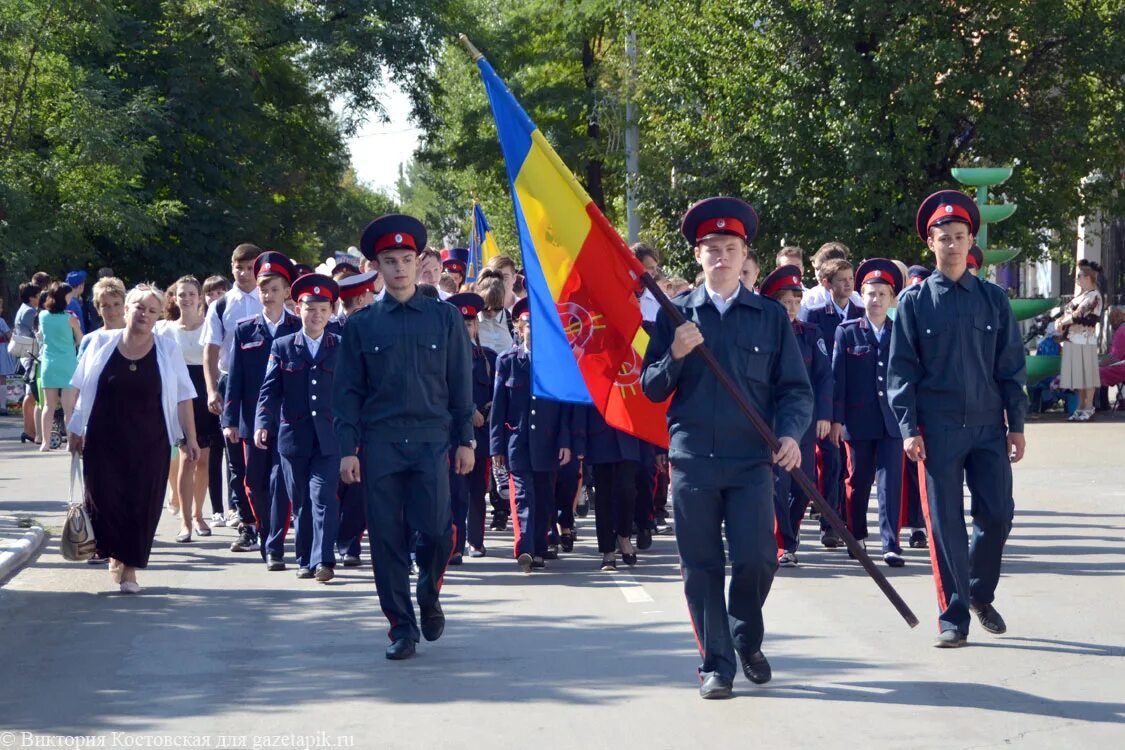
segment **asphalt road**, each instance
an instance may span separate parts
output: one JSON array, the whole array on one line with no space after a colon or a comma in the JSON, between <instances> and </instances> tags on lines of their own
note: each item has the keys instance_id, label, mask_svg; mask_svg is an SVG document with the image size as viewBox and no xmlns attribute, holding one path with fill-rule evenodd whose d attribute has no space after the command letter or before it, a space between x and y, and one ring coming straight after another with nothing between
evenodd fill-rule
<instances>
[{"instance_id":1,"label":"asphalt road","mask_svg":"<svg viewBox=\"0 0 1125 750\"><path fill-rule=\"evenodd\" d=\"M775 679L761 688L738 677L734 701L705 703L697 696L697 652L687 620L673 538L660 536L632 572L600 573L591 517L584 521L576 551L542 573L523 577L510 557L510 535L489 534L490 556L449 571L442 595L449 623L440 642L421 644L417 658L399 663L385 661L386 625L378 610L370 568L345 570L329 585L295 579L293 570L267 574L257 555L227 552L234 531L220 528L210 540L177 545L178 519L163 517L150 568L139 573L145 595L115 594L106 569L63 561L53 538L33 564L0 589L0 746L18 747L81 735L112 746L317 747L646 748L863 745L914 748L1022 747L1121 747L1125 742L1125 624L1121 602L1125 589L1125 422L1029 424L1027 458L1015 471L1017 514L996 603L1010 628L997 638L974 626L969 649L935 650L936 600L926 550L907 550L908 566L885 571L924 623L911 631L845 552L821 550L808 523L798 570L780 570L766 609L768 653ZM65 454L39 455L7 439L0 442L0 513L27 513L57 527L67 494Z\"/></svg>"}]
</instances>

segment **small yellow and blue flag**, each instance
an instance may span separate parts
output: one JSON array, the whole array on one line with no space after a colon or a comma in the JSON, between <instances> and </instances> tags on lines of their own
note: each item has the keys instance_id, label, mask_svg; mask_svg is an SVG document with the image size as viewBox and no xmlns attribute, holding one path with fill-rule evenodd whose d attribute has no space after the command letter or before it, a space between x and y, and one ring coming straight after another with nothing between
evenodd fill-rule
<instances>
[{"instance_id":1,"label":"small yellow and blue flag","mask_svg":"<svg viewBox=\"0 0 1125 750\"><path fill-rule=\"evenodd\" d=\"M470 282L475 282L477 276L484 268L492 257L500 256L500 250L492 234L490 226L478 201L473 202L473 221L469 247L470 253L470 259L465 279Z\"/></svg>"}]
</instances>

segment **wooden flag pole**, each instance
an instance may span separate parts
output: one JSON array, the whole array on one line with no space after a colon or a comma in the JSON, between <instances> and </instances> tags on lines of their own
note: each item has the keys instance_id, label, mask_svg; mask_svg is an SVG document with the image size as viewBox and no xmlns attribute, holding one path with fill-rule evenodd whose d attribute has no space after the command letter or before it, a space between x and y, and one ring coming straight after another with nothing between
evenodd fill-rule
<instances>
[{"instance_id":1,"label":"wooden flag pole","mask_svg":"<svg viewBox=\"0 0 1125 750\"><path fill-rule=\"evenodd\" d=\"M917 617L847 528L845 523L821 495L814 484L799 467L790 470L792 479L811 501L818 511L841 537L849 550L890 601L909 626L913 628L920 623ZM776 453L781 444L770 427L744 395L704 342L692 351L703 358L704 362L751 423L772 452ZM639 276L640 283L653 294L660 306L677 327L687 321L680 311L667 297L649 273L645 272Z\"/></svg>"}]
</instances>

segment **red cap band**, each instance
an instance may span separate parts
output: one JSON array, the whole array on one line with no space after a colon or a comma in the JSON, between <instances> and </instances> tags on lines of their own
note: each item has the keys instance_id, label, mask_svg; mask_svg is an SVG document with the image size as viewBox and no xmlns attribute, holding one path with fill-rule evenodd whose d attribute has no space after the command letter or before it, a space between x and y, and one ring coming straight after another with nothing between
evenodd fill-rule
<instances>
[{"instance_id":1,"label":"red cap band","mask_svg":"<svg viewBox=\"0 0 1125 750\"><path fill-rule=\"evenodd\" d=\"M406 248L418 251L414 237L408 233L400 232L389 233L380 237L374 244L373 251L376 254L383 250L393 248Z\"/></svg>"},{"instance_id":2,"label":"red cap band","mask_svg":"<svg viewBox=\"0 0 1125 750\"><path fill-rule=\"evenodd\" d=\"M954 204L944 204L939 206L929 218L926 225L927 231L940 221L952 219L966 223L971 227L972 221L968 211L960 205Z\"/></svg>"},{"instance_id":3,"label":"red cap band","mask_svg":"<svg viewBox=\"0 0 1125 750\"><path fill-rule=\"evenodd\" d=\"M860 286L870 282L879 282L888 284L894 286L894 281L890 274L880 269L874 269L865 275L861 281Z\"/></svg>"},{"instance_id":4,"label":"red cap band","mask_svg":"<svg viewBox=\"0 0 1125 750\"><path fill-rule=\"evenodd\" d=\"M291 283L292 280L288 271L284 265L271 263L267 261L260 266L257 273L258 277L268 274L280 275L286 279L286 281Z\"/></svg>"},{"instance_id":5,"label":"red cap band","mask_svg":"<svg viewBox=\"0 0 1125 750\"><path fill-rule=\"evenodd\" d=\"M785 289L793 287L799 287L803 292L803 287L800 276L782 276L772 280L767 288L762 289L763 296L771 297L776 293Z\"/></svg>"},{"instance_id":6,"label":"red cap band","mask_svg":"<svg viewBox=\"0 0 1125 750\"><path fill-rule=\"evenodd\" d=\"M723 233L732 234L740 237L745 240L747 236L744 224L738 218L720 217L702 221L698 226L696 232L697 241L702 238L708 235L718 233Z\"/></svg>"},{"instance_id":7,"label":"red cap band","mask_svg":"<svg viewBox=\"0 0 1125 750\"><path fill-rule=\"evenodd\" d=\"M369 291L374 291L374 279L370 282L351 287L341 288L340 299L344 300L356 298Z\"/></svg>"}]
</instances>

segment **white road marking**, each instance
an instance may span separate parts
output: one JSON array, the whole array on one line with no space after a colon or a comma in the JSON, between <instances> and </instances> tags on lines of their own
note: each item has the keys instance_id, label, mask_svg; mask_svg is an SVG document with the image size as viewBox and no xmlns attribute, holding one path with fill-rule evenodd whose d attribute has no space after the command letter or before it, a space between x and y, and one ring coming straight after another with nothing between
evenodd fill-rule
<instances>
[{"instance_id":1,"label":"white road marking","mask_svg":"<svg viewBox=\"0 0 1125 750\"><path fill-rule=\"evenodd\" d=\"M618 572L613 577L614 581L619 587L626 601L630 603L645 603L654 601L642 585L635 580L632 575L624 572Z\"/></svg>"}]
</instances>

